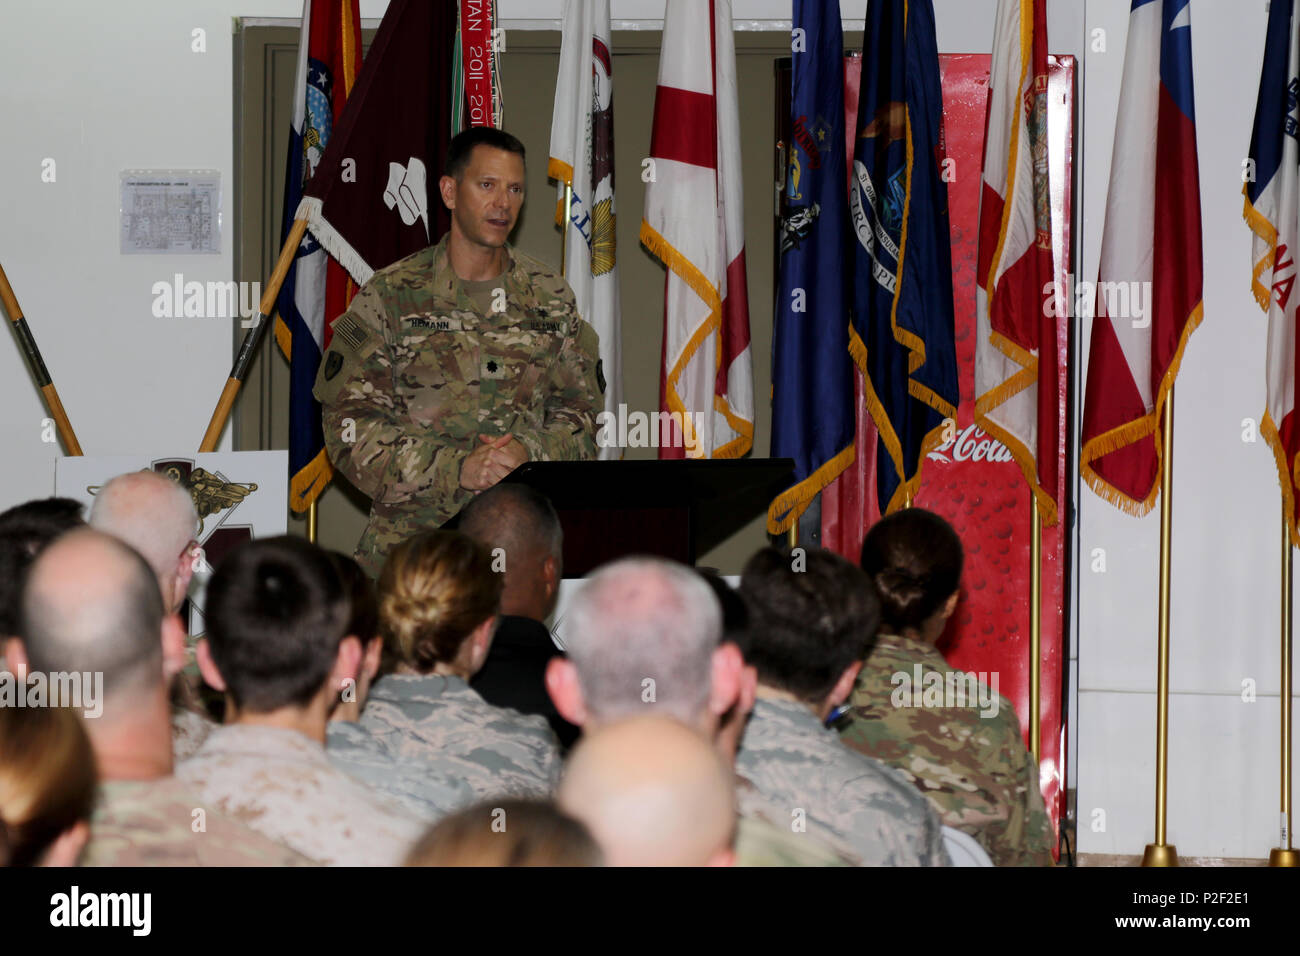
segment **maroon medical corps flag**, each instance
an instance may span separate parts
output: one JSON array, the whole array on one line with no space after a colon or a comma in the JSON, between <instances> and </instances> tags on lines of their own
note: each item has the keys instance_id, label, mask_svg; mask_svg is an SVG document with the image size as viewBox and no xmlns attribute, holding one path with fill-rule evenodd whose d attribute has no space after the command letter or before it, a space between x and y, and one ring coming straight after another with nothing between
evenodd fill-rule
<instances>
[{"instance_id":1,"label":"maroon medical corps flag","mask_svg":"<svg viewBox=\"0 0 1300 956\"><path fill-rule=\"evenodd\" d=\"M1188 339L1202 318L1202 263L1200 199L1193 88L1190 0L1133 0L1113 150L1091 336L1082 427L1081 473L1096 493L1127 512L1141 516L1151 509L1159 492L1161 465L1157 430Z\"/></svg>"},{"instance_id":2,"label":"maroon medical corps flag","mask_svg":"<svg viewBox=\"0 0 1300 956\"><path fill-rule=\"evenodd\" d=\"M456 4L393 0L388 8L343 113L298 207L297 218L307 217L311 234L343 265L359 284L368 281L373 272L438 241L449 226L449 215L438 194L437 183L449 139L453 51L456 34Z\"/></svg>"},{"instance_id":3,"label":"maroon medical corps flag","mask_svg":"<svg viewBox=\"0 0 1300 956\"><path fill-rule=\"evenodd\" d=\"M999 0L989 83L978 240L975 365L976 423L1006 446L1027 480L1044 525L1057 521L1059 419L1057 318L1062 307L1053 279L1051 196L1049 186L1047 122L1047 30L1044 0Z\"/></svg>"},{"instance_id":4,"label":"maroon medical corps flag","mask_svg":"<svg viewBox=\"0 0 1300 956\"><path fill-rule=\"evenodd\" d=\"M743 200L735 60L730 0L667 0L655 104L641 242L667 266L661 383L660 457L740 457L752 448L754 409L744 247Z\"/></svg>"}]
</instances>

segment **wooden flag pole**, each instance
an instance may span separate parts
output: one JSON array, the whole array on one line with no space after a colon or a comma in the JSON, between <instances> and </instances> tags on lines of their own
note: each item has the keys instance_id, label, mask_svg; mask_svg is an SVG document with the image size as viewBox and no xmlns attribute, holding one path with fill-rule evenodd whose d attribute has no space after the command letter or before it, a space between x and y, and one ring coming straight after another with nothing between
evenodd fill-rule
<instances>
[{"instance_id":1,"label":"wooden flag pole","mask_svg":"<svg viewBox=\"0 0 1300 956\"><path fill-rule=\"evenodd\" d=\"M1 266L0 269L0 302L10 319L21 349L55 423L68 455L80 457L83 453L62 403L14 293Z\"/></svg>"},{"instance_id":2,"label":"wooden flag pole","mask_svg":"<svg viewBox=\"0 0 1300 956\"><path fill-rule=\"evenodd\" d=\"M248 328L231 371L212 416L199 449L200 452L214 452L242 383L266 329L278 294L306 230L307 219L297 219L280 252L278 260L264 290L253 325Z\"/></svg>"},{"instance_id":3,"label":"wooden flag pole","mask_svg":"<svg viewBox=\"0 0 1300 956\"><path fill-rule=\"evenodd\" d=\"M1143 867L1175 867L1179 865L1175 847L1166 843L1169 675L1170 633L1170 579L1171 557L1174 389L1171 385L1165 404L1162 437L1161 521L1159 571L1158 648L1156 798L1155 842L1146 846L1142 863Z\"/></svg>"},{"instance_id":4,"label":"wooden flag pole","mask_svg":"<svg viewBox=\"0 0 1300 956\"><path fill-rule=\"evenodd\" d=\"M1039 763L1041 751L1041 565L1042 521L1035 496L1031 487L1030 494L1031 521L1030 590L1030 644L1029 693L1030 749L1035 765Z\"/></svg>"},{"instance_id":5,"label":"wooden flag pole","mask_svg":"<svg viewBox=\"0 0 1300 956\"><path fill-rule=\"evenodd\" d=\"M1270 867L1300 867L1300 852L1293 847L1291 768L1292 742L1292 607L1292 547L1289 535L1289 518L1284 500L1282 525L1281 622L1281 688L1280 821L1283 832L1282 845L1271 850L1269 860Z\"/></svg>"}]
</instances>

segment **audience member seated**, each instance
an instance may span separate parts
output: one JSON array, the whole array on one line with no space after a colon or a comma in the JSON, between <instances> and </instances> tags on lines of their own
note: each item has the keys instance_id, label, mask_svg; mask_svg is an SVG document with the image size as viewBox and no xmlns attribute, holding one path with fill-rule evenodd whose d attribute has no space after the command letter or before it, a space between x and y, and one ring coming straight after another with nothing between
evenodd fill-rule
<instances>
[{"instance_id":1,"label":"audience member seated","mask_svg":"<svg viewBox=\"0 0 1300 956\"><path fill-rule=\"evenodd\" d=\"M550 801L512 799L490 800L459 811L443 819L428 832L412 850L406 861L407 866L434 867L452 866L457 867L596 867L605 865L602 853L586 826L561 811Z\"/></svg>"},{"instance_id":2,"label":"audience member seated","mask_svg":"<svg viewBox=\"0 0 1300 956\"><path fill-rule=\"evenodd\" d=\"M758 672L757 698L737 756L737 769L755 784L769 801L782 805L796 818L817 821L851 845L865 865L948 865L939 819L931 806L894 770L843 745L825 723L832 710L848 697L879 623L880 609L872 585L863 572L832 552L809 548L800 558L767 547L750 559L743 572L740 591L749 608L748 625L742 634L745 658Z\"/></svg>"},{"instance_id":3,"label":"audience member seated","mask_svg":"<svg viewBox=\"0 0 1300 956\"><path fill-rule=\"evenodd\" d=\"M5 646L8 640L18 637L22 585L28 569L41 549L65 531L84 526L81 503L67 498L48 498L27 502L0 513L0 671L4 670Z\"/></svg>"},{"instance_id":4,"label":"audience member seated","mask_svg":"<svg viewBox=\"0 0 1300 956\"><path fill-rule=\"evenodd\" d=\"M563 532L550 500L533 488L519 484L498 484L476 496L460 513L458 529L493 553L494 568L505 567L500 613L487 661L470 682L472 687L491 704L545 717L566 751L577 738L580 730L560 716L545 689L545 670L550 659L560 653L543 621L553 613L562 576Z\"/></svg>"},{"instance_id":5,"label":"audience member seated","mask_svg":"<svg viewBox=\"0 0 1300 956\"><path fill-rule=\"evenodd\" d=\"M96 774L93 751L78 714L65 707L21 707L0 705L0 866L75 866L89 836L89 823L95 798Z\"/></svg>"},{"instance_id":6,"label":"audience member seated","mask_svg":"<svg viewBox=\"0 0 1300 956\"><path fill-rule=\"evenodd\" d=\"M152 470L123 473L107 482L97 494L89 516L89 526L123 540L145 558L157 578L166 614L178 614L184 602L200 550L195 537L200 523L191 494L179 484ZM198 692L198 673L193 654L193 640L187 636L185 665L173 680L173 750L177 762L194 753L215 725L204 712Z\"/></svg>"},{"instance_id":7,"label":"audience member seated","mask_svg":"<svg viewBox=\"0 0 1300 956\"><path fill-rule=\"evenodd\" d=\"M672 717L649 714L608 723L585 735L570 758L556 799L561 808L587 825L611 866L729 866L736 860L732 845L736 827L734 779L708 738Z\"/></svg>"},{"instance_id":8,"label":"audience member seated","mask_svg":"<svg viewBox=\"0 0 1300 956\"><path fill-rule=\"evenodd\" d=\"M1026 749L1013 704L947 663L935 646L958 602L964 555L959 536L942 517L916 507L887 516L870 529L862 547L861 566L876 584L883 605L883 627L850 698L852 709L840 726L842 741L895 767L931 800L946 825L975 837L997 865L1051 865L1052 831L1039 787L1037 767ZM925 686L960 689L944 706L925 705Z\"/></svg>"},{"instance_id":9,"label":"audience member seated","mask_svg":"<svg viewBox=\"0 0 1300 956\"><path fill-rule=\"evenodd\" d=\"M419 761L402 760L359 724L360 714L381 664L383 639L379 632L377 601L373 583L354 559L339 552L329 552L349 604L349 621L346 631L362 640L363 654L355 684L345 689L330 715L327 727L326 748L332 763L398 803L410 814L423 821L433 821L456 809L473 803L476 794L463 780L439 772Z\"/></svg>"},{"instance_id":10,"label":"audience member seated","mask_svg":"<svg viewBox=\"0 0 1300 956\"><path fill-rule=\"evenodd\" d=\"M21 641L10 643L10 664L22 679L30 672L103 675L96 707L101 715L85 721L101 781L82 865L250 866L306 864L301 856L206 807L190 789L172 776L173 765L167 675L183 658L183 636L177 617L164 614L157 581L144 559L120 540L86 529L66 533L44 549L30 569L22 595Z\"/></svg>"},{"instance_id":11,"label":"audience member seated","mask_svg":"<svg viewBox=\"0 0 1300 956\"><path fill-rule=\"evenodd\" d=\"M207 683L227 696L226 724L211 733L195 755L178 766L177 774L216 808L321 863L340 865L392 865L400 862L423 828L400 808L331 764L324 749L327 715L347 683L355 681L363 654L361 638L347 633L349 607L338 576L327 554L304 540L288 536L250 541L235 548L218 566L208 586L205 611L207 634L198 647L198 664Z\"/></svg>"},{"instance_id":12,"label":"audience member seated","mask_svg":"<svg viewBox=\"0 0 1300 956\"><path fill-rule=\"evenodd\" d=\"M578 590L568 608L567 658L555 658L548 667L547 687L560 713L588 734L610 722L648 714L676 718L712 741L721 759L731 767L744 722L753 704L756 676L733 641L722 641L723 621L719 601L704 578L689 568L658 558L624 558L597 569ZM815 823L792 838L789 814L766 814L751 805L742 805L735 846L738 865L853 865L854 861ZM735 781L739 793L745 789L744 781Z\"/></svg>"},{"instance_id":13,"label":"audience member seated","mask_svg":"<svg viewBox=\"0 0 1300 956\"><path fill-rule=\"evenodd\" d=\"M381 628L392 669L374 684L361 715L360 725L402 760L418 760L439 773L464 780L479 798L505 795L548 797L558 781L561 765L557 740L544 718L490 705L468 683L487 659L502 588L501 575L493 572L489 553L467 536L450 530L418 534L392 549L378 583Z\"/></svg>"}]
</instances>

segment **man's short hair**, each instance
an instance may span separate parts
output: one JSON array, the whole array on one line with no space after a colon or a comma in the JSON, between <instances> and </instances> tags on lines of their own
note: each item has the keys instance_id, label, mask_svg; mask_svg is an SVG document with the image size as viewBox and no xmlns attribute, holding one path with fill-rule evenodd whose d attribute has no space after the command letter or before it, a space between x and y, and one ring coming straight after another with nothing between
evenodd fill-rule
<instances>
[{"instance_id":1,"label":"man's short hair","mask_svg":"<svg viewBox=\"0 0 1300 956\"><path fill-rule=\"evenodd\" d=\"M821 703L848 666L865 658L872 648L880 619L880 603L871 580L863 571L833 552L808 548L797 565L791 555L770 547L760 550L745 565L739 589L749 608L748 625L739 640L746 662L756 667L760 682L791 693L808 703Z\"/></svg>"},{"instance_id":2,"label":"man's short hair","mask_svg":"<svg viewBox=\"0 0 1300 956\"><path fill-rule=\"evenodd\" d=\"M329 678L341 642L347 632L349 606L338 575L327 553L304 539L282 536L250 541L237 547L219 563L207 588L205 619L211 655L237 708L263 713L289 706L306 706Z\"/></svg>"},{"instance_id":3,"label":"man's short hair","mask_svg":"<svg viewBox=\"0 0 1300 956\"><path fill-rule=\"evenodd\" d=\"M566 652L575 666L586 707L596 718L607 720L659 710L690 724L698 720L707 705L712 687L712 656L722 637L722 611L709 585L692 569L661 558L631 557L609 563L593 573L568 605L565 622Z\"/></svg>"},{"instance_id":4,"label":"man's short hair","mask_svg":"<svg viewBox=\"0 0 1300 956\"><path fill-rule=\"evenodd\" d=\"M0 513L0 635L19 636L19 609L22 586L28 569L41 549L64 532L84 525L81 502L68 498L53 497L26 502Z\"/></svg>"},{"instance_id":5,"label":"man's short hair","mask_svg":"<svg viewBox=\"0 0 1300 956\"><path fill-rule=\"evenodd\" d=\"M530 550L539 549L542 553L561 560L563 547L563 535L561 523L551 502L543 493L527 485L516 483L499 483L478 494L460 513L457 529L489 548L504 547L508 557L514 549Z\"/></svg>"},{"instance_id":6,"label":"man's short hair","mask_svg":"<svg viewBox=\"0 0 1300 956\"><path fill-rule=\"evenodd\" d=\"M163 683L161 628L164 610L156 579L146 561L132 547L110 536L88 530L75 532L77 545L105 549L105 559L98 559L98 574L108 576L87 586L82 582L63 582L44 573L39 557L30 571L23 592L20 633L31 669L37 672L102 672L105 697L114 697L125 691L150 688ZM54 557L53 549L41 555Z\"/></svg>"},{"instance_id":7,"label":"man's short hair","mask_svg":"<svg viewBox=\"0 0 1300 956\"><path fill-rule=\"evenodd\" d=\"M480 126L469 128L456 135L449 144L445 160L443 174L459 181L468 164L474 148L481 145L517 154L526 163L526 152L523 143L513 135L492 127Z\"/></svg>"},{"instance_id":8,"label":"man's short hair","mask_svg":"<svg viewBox=\"0 0 1300 956\"><path fill-rule=\"evenodd\" d=\"M161 585L175 572L179 556L198 533L199 519L191 492L178 482L159 472L147 469L118 475L106 482L96 496L87 521L92 527L118 537L136 549L152 567Z\"/></svg>"}]
</instances>

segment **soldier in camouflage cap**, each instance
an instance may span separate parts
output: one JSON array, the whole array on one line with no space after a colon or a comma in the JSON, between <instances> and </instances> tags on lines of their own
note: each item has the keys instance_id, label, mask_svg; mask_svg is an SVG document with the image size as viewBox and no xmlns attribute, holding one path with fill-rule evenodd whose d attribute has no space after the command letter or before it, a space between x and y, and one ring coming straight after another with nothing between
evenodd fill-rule
<instances>
[{"instance_id":1,"label":"soldier in camouflage cap","mask_svg":"<svg viewBox=\"0 0 1300 956\"><path fill-rule=\"evenodd\" d=\"M490 649L502 587L502 575L494 571L489 553L466 535L451 531L422 532L398 545L389 557L379 583L380 626L393 671L377 680L361 713L359 727L399 759L426 767L440 776L462 781L479 797L505 796L548 797L558 781L561 764L557 740L545 718L490 705L468 683L482 666Z\"/></svg>"},{"instance_id":2,"label":"soldier in camouflage cap","mask_svg":"<svg viewBox=\"0 0 1300 956\"><path fill-rule=\"evenodd\" d=\"M22 614L23 641L9 646L15 671L102 673L101 713L84 721L99 769L100 783L91 822L91 838L81 859L84 865L136 866L140 865L213 866L304 865L305 857L222 815L174 776L166 668L176 666L183 657L183 632L175 616L165 616L157 580L145 560L120 541L93 530L71 531L47 547L34 564L24 590Z\"/></svg>"},{"instance_id":3,"label":"soldier in camouflage cap","mask_svg":"<svg viewBox=\"0 0 1300 956\"><path fill-rule=\"evenodd\" d=\"M815 821L851 846L864 865L949 865L940 821L934 809L897 773L877 761L845 747L824 723L833 709L848 696L879 622L879 605L869 580L859 569L831 552L810 549L797 569L791 556L767 547L747 563L739 589L749 608L749 624L739 637L747 661L757 668L759 682L755 704L737 755L737 770L751 780L769 803L781 805L798 821Z\"/></svg>"},{"instance_id":4,"label":"soldier in camouflage cap","mask_svg":"<svg viewBox=\"0 0 1300 956\"><path fill-rule=\"evenodd\" d=\"M960 538L942 517L914 507L888 516L873 526L863 543L862 566L875 582L882 600L883 632L861 672L850 700L851 710L840 726L843 742L888 763L910 780L936 807L946 825L975 837L997 865L1051 865L1054 838L1039 787L1037 768L1024 746L1019 720L1010 701L947 664L935 646L957 604L963 556ZM942 705L936 707L921 691L926 684L946 689ZM947 688L961 691L948 699Z\"/></svg>"},{"instance_id":5,"label":"soldier in camouflage cap","mask_svg":"<svg viewBox=\"0 0 1300 956\"><path fill-rule=\"evenodd\" d=\"M355 552L366 571L376 577L390 548L416 531L441 525L480 492L526 461L595 458L595 420L604 386L596 333L578 314L572 292L561 276L506 244L524 201L524 148L515 137L481 126L459 134L450 145L440 192L453 217L450 232L438 243L375 273L335 323L332 344L323 359L313 393L323 406L323 427L329 457L349 480L372 499L371 517Z\"/></svg>"}]
</instances>

